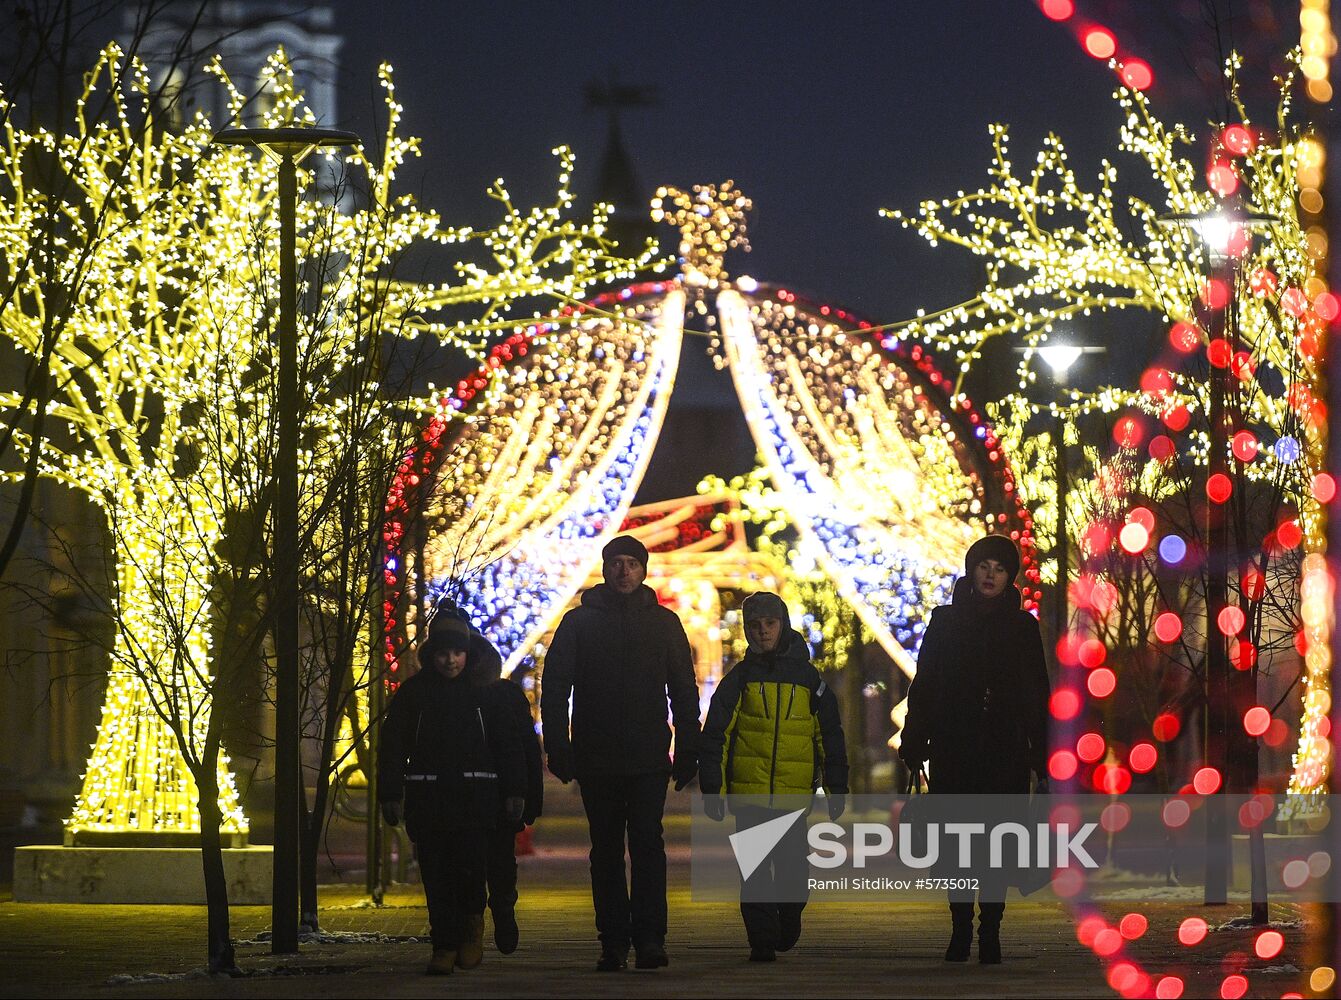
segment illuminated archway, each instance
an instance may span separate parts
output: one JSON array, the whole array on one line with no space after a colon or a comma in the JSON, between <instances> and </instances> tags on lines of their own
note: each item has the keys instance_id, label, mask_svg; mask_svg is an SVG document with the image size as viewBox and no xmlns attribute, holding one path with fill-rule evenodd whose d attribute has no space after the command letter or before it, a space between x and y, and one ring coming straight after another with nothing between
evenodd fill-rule
<instances>
[{"instance_id":1,"label":"illuminated archway","mask_svg":"<svg viewBox=\"0 0 1341 1000\"><path fill-rule=\"evenodd\" d=\"M920 348L892 340L851 313L751 279L729 280L719 261L747 204L727 185L697 189L689 201L681 231L685 271L677 280L645 283L599 297L579 309L583 320L560 336L542 322L500 344L487 363L503 374L482 372L461 381L426 434L424 448L407 460L390 506L386 659L397 670L407 642L406 543L396 509L427 502L435 525L416 557L431 601L468 577L476 622L504 653L506 671L521 663L562 614L599 560L600 547L619 531L651 456L674 382L686 317L712 317L749 427L789 517L841 594L904 673L911 677L929 609L945 601L967 545L986 530L1009 533L1023 551L1025 603L1035 608L1039 595L1031 518L1018 502L1013 475L990 427Z\"/></svg>"}]
</instances>

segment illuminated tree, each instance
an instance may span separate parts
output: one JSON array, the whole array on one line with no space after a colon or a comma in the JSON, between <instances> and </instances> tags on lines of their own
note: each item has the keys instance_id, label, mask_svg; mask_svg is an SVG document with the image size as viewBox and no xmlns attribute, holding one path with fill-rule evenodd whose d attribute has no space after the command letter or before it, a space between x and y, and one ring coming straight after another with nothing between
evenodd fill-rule
<instances>
[{"instance_id":1,"label":"illuminated tree","mask_svg":"<svg viewBox=\"0 0 1341 1000\"><path fill-rule=\"evenodd\" d=\"M55 195L25 215L34 232L26 244L26 258L8 261L8 275L23 274L35 269L45 291L41 329L33 357L0 358L0 364L13 363L24 400L20 410L30 414L25 433L38 441L47 435L48 404L56 390L50 377L50 358L95 263L92 251L103 239L116 240L117 216L85 206L88 210L73 218L65 209L80 200L77 175L61 168L56 158L34 150L23 165L29 185ZM167 11L152 0L124 4L100 0L76 4L66 0L33 0L13 9L5 22L7 67L0 89L6 99L0 105L0 125L36 132L54 114L72 105L88 60L87 39L110 19L126 17L131 26L124 47L133 57ZM39 478L38 450L30 448L22 464L11 519L0 537L0 577L11 563L32 510ZM173 77L197 57L190 32L177 35L162 54L164 78ZM104 90L85 95L84 116L95 121L112 114L113 95ZM17 419L0 425L0 463L11 464L16 453ZM23 283L9 279L0 286L0 314L23 306L14 301ZM155 106L169 112L184 94L161 87L147 95ZM131 182L124 172L108 170L102 180L109 188ZM69 239L76 228L78 252L54 253L54 247ZM145 122L135 118L126 123L132 133L142 136ZM204 11L204 0L195 0L195 17Z\"/></svg>"},{"instance_id":2,"label":"illuminated tree","mask_svg":"<svg viewBox=\"0 0 1341 1000\"><path fill-rule=\"evenodd\" d=\"M211 123L198 116L178 133L158 127L147 69L112 45L88 74L82 99L60 130L6 128L0 184L0 250L12 295L2 325L9 346L38 360L48 353L53 393L45 412L60 432L36 436L17 427L32 415L33 397L7 387L0 396L16 445L43 475L82 493L105 512L115 548L114 610L117 627L102 723L67 833L176 832L202 835L211 908L211 964L231 965L218 837L247 829L221 749L211 690L240 665L211 649L212 600L226 581L221 553L244 551L257 564L256 538L264 538L273 412L271 341L276 314L278 236L271 222L277 167L238 150L213 149ZM365 191L365 208L336 214L309 198L299 200L299 254L323 261L303 295L316 304L300 332L300 353L307 361L300 464L307 575L319 600L340 499L362 482L349 471L351 445L367 463L397 464L406 422L442 406L437 390L388 410L376 401L377 373L360 366L389 335L427 337L476 352L490 332L516 323L508 314L543 297L577 300L589 284L628 273L637 262L610 255L600 212L585 224L568 219L571 155L561 149L560 191L553 205L516 209L500 181L489 193L504 209L503 221L491 230L449 229L392 186L396 172L419 145L398 135L399 104L384 66L388 124L377 159L353 153L343 165ZM391 279L392 265L411 245L461 245L456 282L421 285ZM281 52L269 61L270 125L311 122ZM49 336L54 290L46 277L77 266L88 272L53 339ZM27 170L38 157L50 157L73 183L53 192L30 183ZM246 102L217 62L210 67L237 116ZM69 236L43 243L40 220L56 215L69 221ZM109 113L96 121L86 113L97 95L108 97ZM107 218L96 241L89 240L89 217ZM256 588L256 577L240 571L231 582ZM246 601L231 595L229 611L241 613ZM314 173L302 173L300 191L315 184ZM222 930L214 919L223 898Z\"/></svg>"},{"instance_id":3,"label":"illuminated tree","mask_svg":"<svg viewBox=\"0 0 1341 1000\"><path fill-rule=\"evenodd\" d=\"M1144 499L1179 508L1180 542L1194 553L1182 566L1194 568L1205 543L1193 534L1210 489L1210 503L1223 503L1232 527L1231 589L1251 642L1265 625L1266 587L1288 622L1299 620L1301 563L1291 550L1302 544L1305 567L1315 564L1322 541L1319 500L1332 486L1321 467L1327 420L1318 395L1317 342L1338 308L1318 271L1318 238L1300 219L1300 189L1316 186L1323 147L1294 121L1289 96L1292 80L1284 80L1277 118L1269 129L1253 124L1239 101L1233 59L1226 66L1231 106L1239 118L1214 127L1208 168L1202 170L1183 152L1194 140L1184 129L1163 125L1140 92L1122 87L1116 95L1125 117L1117 149L1135 157L1142 182L1158 193L1160 203L1117 195L1118 167L1104 160L1094 190L1082 189L1060 139L1051 135L1022 172L1010 157L1006 127L992 126L993 162L988 186L944 200L922 202L916 217L885 211L932 242L959 246L986 260L986 278L980 293L967 302L893 326L890 333L917 338L956 357L962 377L981 360L984 346L995 338L1010 338L1024 350L1018 374L1022 392L1033 382L1035 353L1063 323L1096 313L1135 309L1163 316L1170 324L1170 351L1144 373L1139 389L1109 388L1093 394L1071 393L1065 409L1073 418L1094 411L1111 414L1118 446L1127 450L1127 472L1106 462L1094 469L1090 497L1076 496L1077 512L1121 506L1107 539L1086 549L1092 556L1124 544L1119 537ZM1330 701L1325 626L1306 617L1304 714L1291 789L1316 793L1326 784L1328 751L1324 718ZM1229 496L1207 471L1211 435L1208 366L1226 370L1228 433L1217 433L1238 484ZM1207 216L1247 203L1272 220L1255 241L1244 223L1226 222L1217 259L1190 225L1168 225L1161 216ZM1050 462L1021 470L1020 492L1034 505L1052 494ZM1126 552L1156 557L1152 522L1141 545L1137 529L1128 530Z\"/></svg>"}]
</instances>

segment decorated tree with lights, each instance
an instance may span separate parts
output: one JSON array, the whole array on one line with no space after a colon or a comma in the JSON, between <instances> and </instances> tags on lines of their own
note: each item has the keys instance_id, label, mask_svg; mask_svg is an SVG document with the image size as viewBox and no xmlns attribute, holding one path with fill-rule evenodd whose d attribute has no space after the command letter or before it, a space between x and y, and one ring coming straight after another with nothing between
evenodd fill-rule
<instances>
[{"instance_id":1,"label":"decorated tree with lights","mask_svg":"<svg viewBox=\"0 0 1341 1000\"><path fill-rule=\"evenodd\" d=\"M48 405L57 389L50 376L50 359L95 261L94 247L104 240L118 240L118 217L91 207L76 218L63 211L78 200L79 174L63 169L58 159L35 147L20 165L27 183L55 195L24 213L34 235L24 243L25 257L8 262L8 275L25 274L42 282L45 292L35 355L0 358L0 364L14 364L27 418L22 431L32 439L44 439L48 429ZM8 33L7 64L0 88L5 98L0 105L0 125L38 133L50 115L72 105L87 63L83 41L110 17L123 18L128 28L122 46L135 56L153 33L163 37L164 7L145 0L119 4L100 0L74 5L58 0L35 0L15 8L0 29ZM32 448L16 467L18 420L7 420L0 428L0 462L10 467L18 486L0 542L0 578L12 562L33 509L39 481L38 450ZM162 80L174 79L200 55L190 31L177 33L161 48ZM96 121L114 114L114 95L105 89L83 94L85 118ZM186 95L164 83L149 91L148 100L168 114ZM0 286L0 313L26 307L14 300L22 284L10 279ZM114 165L99 180L108 190L134 182ZM79 230L78 253L53 252L74 228ZM133 135L143 138L145 120L133 117L123 123ZM195 17L204 12L205 0L194 0ZM191 9L178 10L191 20Z\"/></svg>"},{"instance_id":2,"label":"decorated tree with lights","mask_svg":"<svg viewBox=\"0 0 1341 1000\"><path fill-rule=\"evenodd\" d=\"M0 205L9 296L2 329L12 349L48 362L55 393L46 411L61 433L35 436L17 428L33 397L7 387L0 397L18 449L43 475L86 496L105 512L115 551L115 578L110 583L116 625L106 703L82 790L66 829L70 835L135 832L199 834L205 853L212 967L232 966L219 837L245 833L246 822L225 762L212 695L242 670L236 649L214 650L210 637L239 630L210 627L218 607L241 617L262 591L257 576L229 562L265 562L273 365L278 239L268 219L276 189L274 164L210 147L212 125L199 116L178 133L159 126L147 69L110 45L87 76L81 101L60 130L7 128ZM419 146L396 131L400 109L385 67L388 120L378 159L352 154L344 167L363 182L367 205L350 214L333 213L306 200L299 205L299 253L325 259L308 294L321 303L300 332L300 355L309 360L300 464L307 576L318 599L343 510L336 500L373 483L358 474L377 462L395 468L410 420L443 405L436 391L389 409L377 396L375 369L360 367L387 335L423 335L476 352L490 332L515 323L508 311L546 296L576 300L591 283L627 273L634 262L610 255L600 212L587 224L568 219L570 155L565 151L557 201L527 212L515 208L501 182L490 193L504 206L504 220L491 230L451 229L392 188L396 171ZM393 264L411 245L463 244L456 282L426 286L391 279ZM268 62L268 87L276 99L265 124L312 122L281 53ZM88 271L53 342L43 340L56 291L47 278L77 263ZM75 182L52 192L30 184L25 170L38 157L49 157ZM34 220L55 215L69 222L62 239L43 242ZM217 62L210 67L238 116L246 102ZM89 216L106 217L116 238L86 242ZM95 121L84 113L96 94L108 97L109 114ZM367 604L367 586L343 599ZM367 551L353 557L373 576ZM350 468L351 444L365 465Z\"/></svg>"},{"instance_id":3,"label":"decorated tree with lights","mask_svg":"<svg viewBox=\"0 0 1341 1000\"><path fill-rule=\"evenodd\" d=\"M1324 718L1330 702L1325 627L1312 596L1321 561L1320 503L1330 499L1333 481L1321 469L1327 418L1318 397L1317 342L1338 308L1318 271L1318 240L1300 220L1299 192L1316 185L1322 146L1296 122L1289 98L1292 79L1283 80L1277 118L1267 129L1252 123L1237 96L1234 59L1227 64L1230 118L1212 128L1207 168L1192 161L1193 136L1162 124L1141 92L1123 87L1116 95L1125 117L1118 142L1158 197L1117 197L1118 167L1105 160L1091 191L1081 185L1055 135L1021 172L1010 155L1007 128L993 125L991 183L976 191L922 204L916 216L886 212L934 243L959 245L986 260L986 279L980 293L967 302L896 325L895 331L954 354L963 380L994 338L1009 338L1021 348L1020 397L999 411L1008 422L1038 411L1022 397L1033 381L1036 354L1065 323L1097 313L1140 309L1170 322L1170 349L1145 372L1138 387L1069 394L1061 409L1072 423L1097 412L1112 420L1119 455L1092 454L1091 477L1074 497L1068 523L1086 525L1079 541L1094 571L1082 576L1080 593L1110 639L1131 649L1147 646L1160 614L1177 614L1184 640L1161 647L1199 677L1211 642L1231 641L1228 657L1253 687L1265 653L1302 633L1304 706L1291 790L1318 793L1326 783L1329 750ZM1207 598L1209 555L1226 559L1229 590L1215 630L1195 635ZM1109 560L1126 560L1124 572L1143 587L1139 615L1105 621L1117 605ZM1021 473L1021 492L1034 505L1051 496L1052 463L1040 463ZM1203 531L1208 507L1228 528L1223 550ZM1231 739L1247 736L1237 718L1214 723ZM1111 673L1089 672L1089 686L1109 695ZM1064 747L1060 766L1074 774L1076 755ZM1238 784L1255 780L1255 763L1238 770ZM1224 703L1257 708L1242 692ZM1226 760L1204 761L1223 771Z\"/></svg>"}]
</instances>

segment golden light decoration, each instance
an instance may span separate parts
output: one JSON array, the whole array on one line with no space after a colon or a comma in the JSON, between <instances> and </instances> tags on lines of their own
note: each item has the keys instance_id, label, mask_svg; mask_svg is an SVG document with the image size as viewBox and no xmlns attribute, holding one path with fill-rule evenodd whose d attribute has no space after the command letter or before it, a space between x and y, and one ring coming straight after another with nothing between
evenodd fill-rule
<instances>
[{"instance_id":1,"label":"golden light decoration","mask_svg":"<svg viewBox=\"0 0 1341 1000\"><path fill-rule=\"evenodd\" d=\"M1311 101L1320 104L1326 104L1332 100L1333 90L1329 77L1330 62L1337 50L1337 41L1332 29L1330 18L1330 0L1301 0L1299 21L1300 25L1301 72L1306 79L1306 91Z\"/></svg>"},{"instance_id":2,"label":"golden light decoration","mask_svg":"<svg viewBox=\"0 0 1341 1000\"><path fill-rule=\"evenodd\" d=\"M1061 139L1050 134L1039 152L1016 165L1005 125L990 126L993 153L989 184L975 191L921 203L915 215L885 209L882 214L914 229L932 245L951 244L984 259L987 277L978 295L962 303L883 328L890 334L953 353L961 382L992 338L1012 337L1022 349L1018 383L1021 394L1036 380L1036 351L1068 323L1106 312L1137 308L1185 325L1197 339L1192 350L1206 350L1209 334L1198 325L1199 305L1213 271L1209 249L1189 227L1162 227L1159 220L1172 212L1189 218L1214 212L1228 190L1275 220L1255 244L1230 230L1242 287L1233 293L1246 378L1235 379L1243 425L1272 432L1278 445L1264 448L1241 472L1251 480L1282 482L1297 507L1308 551L1319 552L1321 509L1308 484L1321 469L1326 428L1318 361L1318 341L1337 304L1324 283L1319 261L1326 252L1326 232L1301 214L1299 202L1321 183L1323 145L1291 120L1292 75L1283 80L1274 135L1251 122L1237 95L1237 57L1226 63L1231 105L1242 118L1214 137L1216 194L1204 170L1181 152L1194 140L1181 126L1169 127L1153 115L1144 93L1122 86L1115 95L1124 116L1117 150L1132 157L1163 197L1161 206L1132 195L1119 202L1115 163L1103 160L1092 191L1081 187ZM1061 411L1070 419L1087 412L1115 413L1131 407L1159 419L1179 408L1204 420L1207 409L1207 381L1173 370L1158 390L1110 387L1091 393L1070 392ZM1306 662L1306 691L1292 791L1324 790L1330 752L1320 707L1330 703L1328 675L1319 652ZM1043 504L1053 488L1053 468L1041 463L1019 469L1019 491L1029 505ZM1210 442L1208 433L1190 430L1187 459L1204 467ZM1156 489L1160 462L1152 458L1128 480ZM1021 397L1020 406L1006 405L1000 415L1022 422L1039 411ZM1317 617L1308 634L1311 648L1325 648L1324 625ZM1297 64L1311 56L1295 51Z\"/></svg>"},{"instance_id":3,"label":"golden light decoration","mask_svg":"<svg viewBox=\"0 0 1341 1000\"><path fill-rule=\"evenodd\" d=\"M711 288L698 261L686 259L682 281L637 284L575 308L576 326L560 334L539 322L512 336L488 360L508 372L473 407L455 439L439 420L425 430L425 446L406 464L389 509L408 511L427 498L438 522L419 551L393 527L388 539L388 581L398 592L387 604L388 662L396 670L420 621L405 592L415 560L425 604L448 596L464 607L504 655L504 672L543 658L543 637L598 566L600 547L623 524L653 448L675 372L688 301L703 315ZM778 506L802 534L800 549L852 605L871 632L910 677L928 610L944 600L966 547L985 530L1010 532L1022 546L1029 606L1039 598L1030 519L1016 501L1013 475L993 431L966 400L951 404L950 385L921 347L897 344L845 311L751 279L727 282L717 262L715 304L738 397L766 462ZM662 594L698 618L712 614L707 590L694 579ZM701 238L718 252L732 241L722 231ZM738 233L736 221L708 213L707 221ZM766 586L788 586L775 576ZM470 392L469 376L457 391Z\"/></svg>"},{"instance_id":4,"label":"golden light decoration","mask_svg":"<svg viewBox=\"0 0 1341 1000\"><path fill-rule=\"evenodd\" d=\"M690 193L674 187L659 187L651 204L653 222L668 222L680 231L679 255L683 262L685 280L691 285L706 285L714 289L728 277L723 262L729 249L749 250L746 214L752 210L752 201L736 188L731 179L719 186L711 184L695 185Z\"/></svg>"},{"instance_id":5,"label":"golden light decoration","mask_svg":"<svg viewBox=\"0 0 1341 1000\"><path fill-rule=\"evenodd\" d=\"M69 315L60 315L49 369L58 391L46 412L63 438L15 436L23 455L38 447L39 474L86 495L106 513L117 558L111 675L97 738L66 835L87 831L198 832L197 789L185 756L199 762L206 751L214 670L208 627L224 522L264 495L269 476L258 459L271 439L273 396L267 391L278 290L277 167L240 149L211 149L213 128L200 112L178 132L165 130L154 116L148 69L112 45L87 76L76 114L60 131L20 129L7 102L0 103L8 125L0 146L0 252L13 295L7 302L0 331L24 357L43 358L43 338L62 283ZM627 276L647 260L612 256L602 208L587 223L570 218L572 153L560 148L560 188L554 204L517 209L501 183L489 192L504 208L503 222L491 229L444 228L439 217L393 189L396 170L418 151L418 141L398 134L400 114L389 67L381 67L388 123L375 161L358 151L336 162L365 183L366 207L345 215L314 199L315 171L299 171L298 246L305 258L323 260L318 298L322 307L300 318L299 355L304 360L300 468L301 515L321 546L329 526L312 522L347 450L348 406L343 380L382 334L424 335L477 352L490 331L518 321L508 313L519 304L580 299L591 284ZM455 282L430 287L386 280L393 260L425 242L483 249L489 264L463 258ZM262 125L313 124L281 49L267 60L263 84L275 100ZM444 397L436 389L402 409L374 412L359 432L369 452L394 447L406 420L439 408ZM58 193L37 187L24 174L37 149L53 156L71 182ZM247 831L224 756L217 775L226 835ZM247 103L217 59L207 68L226 92L229 115L236 120ZM0 408L10 422L33 416L20 392L3 391ZM325 593L321 552L301 569L310 594ZM50 245L41 240L50 219L89 220ZM476 319L434 319L439 309L473 306ZM111 106L103 121L86 112L104 92ZM129 125L143 115L149 125L142 135Z\"/></svg>"},{"instance_id":6,"label":"golden light decoration","mask_svg":"<svg viewBox=\"0 0 1341 1000\"><path fill-rule=\"evenodd\" d=\"M610 315L584 318L562 329L541 323L524 345L525 361L503 371L494 392L466 416L428 498L430 519L437 527L422 555L421 575L436 582L429 595L432 602L463 588L505 658L504 670L513 670L566 607L599 558L599 551L622 523L655 444L674 383L683 332L684 292L670 282L653 282L617 302Z\"/></svg>"}]
</instances>

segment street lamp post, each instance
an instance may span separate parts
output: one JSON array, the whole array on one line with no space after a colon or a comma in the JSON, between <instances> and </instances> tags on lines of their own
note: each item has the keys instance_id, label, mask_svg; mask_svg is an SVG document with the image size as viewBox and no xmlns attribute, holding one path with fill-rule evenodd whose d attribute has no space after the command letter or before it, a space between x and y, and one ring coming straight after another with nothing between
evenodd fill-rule
<instances>
[{"instance_id":1,"label":"street lamp post","mask_svg":"<svg viewBox=\"0 0 1341 1000\"><path fill-rule=\"evenodd\" d=\"M1231 865L1228 830L1223 793L1228 791L1229 766L1228 743L1234 727L1228 640L1218 621L1229 600L1230 539L1226 503L1216 502L1209 494L1206 510L1206 642L1204 734L1203 743L1207 765L1223 768L1219 794L1211 796L1206 812L1207 843L1204 903L1214 905L1226 903ZM1208 367L1208 484L1217 478L1231 483L1228 453L1232 429L1227 422L1228 370L1235 352L1238 260L1231 248L1236 239L1279 220L1257 211L1227 209L1208 213L1163 215L1157 222L1167 228L1192 230L1205 246L1211 263L1211 279L1224 287L1226 299L1218 303L1203 296L1199 319L1210 343L1225 342L1221 364L1212 358Z\"/></svg>"},{"instance_id":2,"label":"street lamp post","mask_svg":"<svg viewBox=\"0 0 1341 1000\"><path fill-rule=\"evenodd\" d=\"M280 314L278 330L277 445L274 478L274 569L270 599L276 656L276 717L274 827L272 895L272 953L290 953L298 951L299 797L302 793L300 762L299 675L299 560L298 445L299 405L296 316L296 240L297 164L317 147L349 147L361 145L361 138L350 132L319 128L285 127L277 128L233 128L220 131L212 138L215 144L257 147L279 163L280 271Z\"/></svg>"},{"instance_id":3,"label":"street lamp post","mask_svg":"<svg viewBox=\"0 0 1341 1000\"><path fill-rule=\"evenodd\" d=\"M1055 467L1057 516L1054 548L1057 565L1056 590L1053 603L1054 607L1053 642L1059 642L1069 629L1069 552L1066 516L1069 494L1069 476L1065 438L1065 419L1059 407L1055 414L1054 427L1056 462ZM1039 349L1039 354L1052 372L1059 393L1066 383L1069 370L1085 351L1081 347L1063 344L1050 344Z\"/></svg>"}]
</instances>

